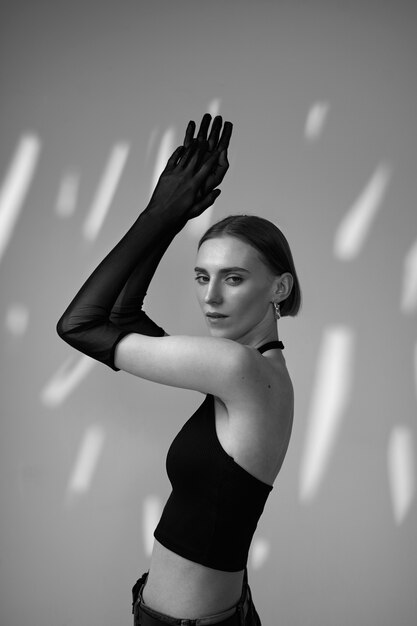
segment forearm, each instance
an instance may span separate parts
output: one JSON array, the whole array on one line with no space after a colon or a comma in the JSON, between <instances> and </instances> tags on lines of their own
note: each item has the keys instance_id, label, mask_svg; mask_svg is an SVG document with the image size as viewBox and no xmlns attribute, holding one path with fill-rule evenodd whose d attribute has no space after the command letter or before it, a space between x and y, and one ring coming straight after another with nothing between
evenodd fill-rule
<instances>
[{"instance_id":1,"label":"forearm","mask_svg":"<svg viewBox=\"0 0 417 626\"><path fill-rule=\"evenodd\" d=\"M110 321L120 329L128 329L133 332L155 336L163 336L166 332L148 317L142 309L143 303L147 293L148 288L152 280L156 270L161 260L172 240L172 236L168 236L156 243L152 253L147 258L142 260L137 265L128 279L117 299L110 314Z\"/></svg>"},{"instance_id":2,"label":"forearm","mask_svg":"<svg viewBox=\"0 0 417 626\"><path fill-rule=\"evenodd\" d=\"M97 267L84 284L74 298L73 302L77 301L78 309L85 303L90 303L92 294L95 300L100 302L101 306L110 312L120 293L120 287L125 287L131 274L141 262L146 263L148 258L153 252L155 246L160 242L161 238L169 238L169 243L181 229L184 223L177 220L164 221L156 211L154 212L148 208L142 212L128 231ZM65 313L70 312L71 303Z\"/></svg>"},{"instance_id":3,"label":"forearm","mask_svg":"<svg viewBox=\"0 0 417 626\"><path fill-rule=\"evenodd\" d=\"M184 224L184 220L169 218L163 221L159 213L148 208L139 217L121 240L111 251L93 272L78 292L58 322L57 329L59 336L73 347L115 369L113 361L115 346L122 337L133 331L129 328L119 329L110 319L111 311L123 285L126 290L131 290L128 280L134 271L151 256L162 239L167 247Z\"/></svg>"}]
</instances>

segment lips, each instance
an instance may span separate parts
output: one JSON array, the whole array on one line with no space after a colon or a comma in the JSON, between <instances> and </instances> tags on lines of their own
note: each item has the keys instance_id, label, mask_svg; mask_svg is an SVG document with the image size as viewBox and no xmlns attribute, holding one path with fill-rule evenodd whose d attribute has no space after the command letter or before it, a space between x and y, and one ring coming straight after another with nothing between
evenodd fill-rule
<instances>
[{"instance_id":1,"label":"lips","mask_svg":"<svg viewBox=\"0 0 417 626\"><path fill-rule=\"evenodd\" d=\"M220 318L224 318L228 316L219 313L213 312L208 312L207 314L206 312L206 316L210 318L216 319Z\"/></svg>"}]
</instances>

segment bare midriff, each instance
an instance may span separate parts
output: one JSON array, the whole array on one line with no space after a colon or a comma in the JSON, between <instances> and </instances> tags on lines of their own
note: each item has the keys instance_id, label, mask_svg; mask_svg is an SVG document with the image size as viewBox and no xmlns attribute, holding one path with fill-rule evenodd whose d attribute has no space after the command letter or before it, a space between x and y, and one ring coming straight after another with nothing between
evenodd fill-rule
<instances>
[{"instance_id":1,"label":"bare midriff","mask_svg":"<svg viewBox=\"0 0 417 626\"><path fill-rule=\"evenodd\" d=\"M172 617L194 619L222 612L236 605L241 595L244 574L244 570L236 572L228 572L210 568L184 558L171 551L155 540L149 573L143 593L143 601L151 608Z\"/></svg>"}]
</instances>

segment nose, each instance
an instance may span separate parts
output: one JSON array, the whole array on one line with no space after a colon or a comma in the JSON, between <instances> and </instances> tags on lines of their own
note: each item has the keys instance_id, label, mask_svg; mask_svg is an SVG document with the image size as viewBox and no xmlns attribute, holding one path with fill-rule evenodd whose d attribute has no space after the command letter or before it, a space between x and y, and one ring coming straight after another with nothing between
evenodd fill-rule
<instances>
[{"instance_id":1,"label":"nose","mask_svg":"<svg viewBox=\"0 0 417 626\"><path fill-rule=\"evenodd\" d=\"M211 303L216 304L221 304L223 297L222 299L221 289L218 283L214 279L207 284L206 294L205 292L204 300L207 305Z\"/></svg>"}]
</instances>

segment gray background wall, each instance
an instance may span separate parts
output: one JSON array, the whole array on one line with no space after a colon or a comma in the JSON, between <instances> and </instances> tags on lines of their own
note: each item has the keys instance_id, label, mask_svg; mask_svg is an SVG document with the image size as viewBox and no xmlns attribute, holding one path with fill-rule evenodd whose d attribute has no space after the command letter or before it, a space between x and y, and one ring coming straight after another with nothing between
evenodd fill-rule
<instances>
[{"instance_id":1,"label":"gray background wall","mask_svg":"<svg viewBox=\"0 0 417 626\"><path fill-rule=\"evenodd\" d=\"M130 624L130 587L148 566L151 534L169 489L163 461L171 439L202 398L196 393L153 385L122 373L117 374L68 348L55 333L55 323L83 281L144 208L162 162L181 140L186 123L209 110L235 122L230 155L231 166L216 208L181 232L161 264L145 305L149 314L172 334L206 334L193 292L192 270L197 238L209 223L231 213L255 213L277 222L290 240L304 293L304 306L299 318L282 320L278 326L296 391L296 415L291 447L257 531L249 562L251 587L264 624L294 626L413 626L416 622L416 522L415 481L417 361L416 74L416 10L414 2L353 2L187 1L15 1L2 6L0 47L1 124L0 163L1 406L0 439L0 626L105 626Z\"/></svg>"}]
</instances>

